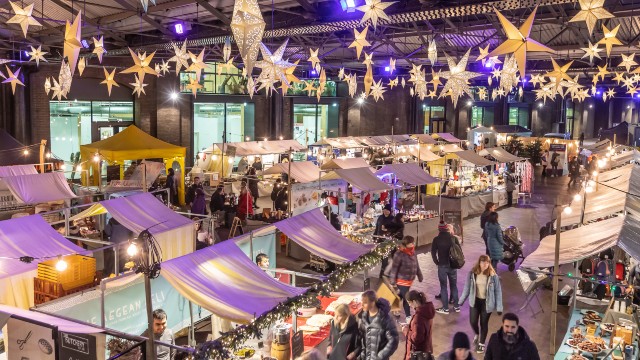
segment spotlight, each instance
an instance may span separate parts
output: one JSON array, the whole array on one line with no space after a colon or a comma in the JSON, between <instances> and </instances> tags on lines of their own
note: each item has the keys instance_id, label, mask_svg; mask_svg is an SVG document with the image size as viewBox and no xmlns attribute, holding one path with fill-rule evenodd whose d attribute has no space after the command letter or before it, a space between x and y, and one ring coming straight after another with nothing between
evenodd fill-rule
<instances>
[{"instance_id":1,"label":"spotlight","mask_svg":"<svg viewBox=\"0 0 640 360\"><path fill-rule=\"evenodd\" d=\"M174 101L178 99L178 94L176 92L172 92L170 96L171 100L173 100Z\"/></svg>"},{"instance_id":2,"label":"spotlight","mask_svg":"<svg viewBox=\"0 0 640 360\"><path fill-rule=\"evenodd\" d=\"M178 23L174 24L174 29L175 33L180 35L184 33L184 28L182 23Z\"/></svg>"},{"instance_id":3,"label":"spotlight","mask_svg":"<svg viewBox=\"0 0 640 360\"><path fill-rule=\"evenodd\" d=\"M364 103L364 99L362 98L358 98L357 102L358 104L362 104Z\"/></svg>"},{"instance_id":4,"label":"spotlight","mask_svg":"<svg viewBox=\"0 0 640 360\"><path fill-rule=\"evenodd\" d=\"M138 248L136 243L135 242L131 242L127 249L127 253L129 257L133 257L137 255L138 253Z\"/></svg>"},{"instance_id":5,"label":"spotlight","mask_svg":"<svg viewBox=\"0 0 640 360\"><path fill-rule=\"evenodd\" d=\"M63 260L61 256L58 256L58 260L55 266L56 270L60 272L64 271L66 270L68 266L67 262Z\"/></svg>"},{"instance_id":6,"label":"spotlight","mask_svg":"<svg viewBox=\"0 0 640 360\"><path fill-rule=\"evenodd\" d=\"M565 213L563 214L570 215L572 212L572 208L570 206L566 206L568 207L565 207L563 211Z\"/></svg>"}]
</instances>

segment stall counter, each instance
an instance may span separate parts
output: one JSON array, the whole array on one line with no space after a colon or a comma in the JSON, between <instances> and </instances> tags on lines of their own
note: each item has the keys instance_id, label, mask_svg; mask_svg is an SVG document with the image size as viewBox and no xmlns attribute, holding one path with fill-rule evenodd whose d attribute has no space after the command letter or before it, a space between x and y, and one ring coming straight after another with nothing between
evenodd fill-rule
<instances>
[{"instance_id":1,"label":"stall counter","mask_svg":"<svg viewBox=\"0 0 640 360\"><path fill-rule=\"evenodd\" d=\"M461 211L463 219L472 216L479 215L484 211L486 202L495 202L499 207L507 204L507 194L505 189L499 189L492 192L486 192L460 197L450 197L442 196L440 211L443 212L448 210L457 211ZM439 197L423 195L423 203L426 210L439 210ZM517 202L517 191L514 198Z\"/></svg>"}]
</instances>

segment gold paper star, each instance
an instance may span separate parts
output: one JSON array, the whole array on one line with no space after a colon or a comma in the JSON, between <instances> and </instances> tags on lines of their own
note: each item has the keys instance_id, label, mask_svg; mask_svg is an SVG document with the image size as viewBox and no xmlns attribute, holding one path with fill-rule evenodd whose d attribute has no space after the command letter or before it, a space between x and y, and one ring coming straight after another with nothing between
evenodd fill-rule
<instances>
[{"instance_id":1,"label":"gold paper star","mask_svg":"<svg viewBox=\"0 0 640 360\"><path fill-rule=\"evenodd\" d=\"M254 63L257 59L261 42L266 24L264 20L259 6L256 0L235 0L231 26L232 32L237 45L248 75L251 75L253 69Z\"/></svg>"},{"instance_id":2,"label":"gold paper star","mask_svg":"<svg viewBox=\"0 0 640 360\"><path fill-rule=\"evenodd\" d=\"M319 66L320 60L318 57L319 48L318 48L314 50L313 49L309 49L310 53L310 56L307 61L311 62L312 64L312 68L316 69Z\"/></svg>"},{"instance_id":3,"label":"gold paper star","mask_svg":"<svg viewBox=\"0 0 640 360\"><path fill-rule=\"evenodd\" d=\"M581 10L569 21L574 22L582 21L586 22L587 27L590 35L592 34L597 20L612 18L615 16L613 15L603 8L604 0L580 0L579 2Z\"/></svg>"},{"instance_id":4,"label":"gold paper star","mask_svg":"<svg viewBox=\"0 0 640 360\"><path fill-rule=\"evenodd\" d=\"M482 74L467 71L466 68L471 48L469 49L458 63L456 64L454 59L445 53L449 67L449 71L441 73L440 77L442 77L448 80L441 92L440 97L449 92L453 103L455 107L459 98L466 93L471 97L474 97L469 86L469 80L481 75Z\"/></svg>"},{"instance_id":5,"label":"gold paper star","mask_svg":"<svg viewBox=\"0 0 640 360\"><path fill-rule=\"evenodd\" d=\"M380 99L384 99L383 94L386 90L385 89L387 88L382 85L382 80L381 78L378 82L374 82L371 88L371 94L376 102Z\"/></svg>"},{"instance_id":6,"label":"gold paper star","mask_svg":"<svg viewBox=\"0 0 640 360\"><path fill-rule=\"evenodd\" d=\"M624 72L619 72L621 73L615 72L615 76L612 80L617 82L618 86L620 83L620 82L624 80Z\"/></svg>"},{"instance_id":7,"label":"gold paper star","mask_svg":"<svg viewBox=\"0 0 640 360\"><path fill-rule=\"evenodd\" d=\"M608 70L607 72L607 68L606 63L603 67L598 66L598 71L597 76L604 80L605 76L611 73Z\"/></svg>"},{"instance_id":8,"label":"gold paper star","mask_svg":"<svg viewBox=\"0 0 640 360\"><path fill-rule=\"evenodd\" d=\"M613 30L609 30L604 24L602 25L604 36L597 44L604 44L606 48L607 57L609 57L613 45L623 45L616 37L618 31L620 27L619 23Z\"/></svg>"},{"instance_id":9,"label":"gold paper star","mask_svg":"<svg viewBox=\"0 0 640 360\"><path fill-rule=\"evenodd\" d=\"M427 54L430 61L432 65L435 65L437 61L437 46L435 40L431 40L429 43Z\"/></svg>"},{"instance_id":10,"label":"gold paper star","mask_svg":"<svg viewBox=\"0 0 640 360\"><path fill-rule=\"evenodd\" d=\"M101 84L106 84L108 91L109 97L111 94L112 86L120 87L118 86L120 85L116 83L114 79L115 77L115 67L111 73L109 73L103 66L104 77L105 75L105 80L102 81Z\"/></svg>"},{"instance_id":11,"label":"gold paper star","mask_svg":"<svg viewBox=\"0 0 640 360\"><path fill-rule=\"evenodd\" d=\"M368 55L365 51L365 60L363 62L367 67L371 67L373 63L372 59L373 53L369 54Z\"/></svg>"},{"instance_id":12,"label":"gold paper star","mask_svg":"<svg viewBox=\"0 0 640 360\"><path fill-rule=\"evenodd\" d=\"M199 54L197 56L189 51L188 50L188 54L192 63L187 70L187 71L191 71L195 73L196 77L196 79L199 83L201 76L202 72L206 67L207 66L204 61L204 49L205 51L204 47ZM152 53L151 58L153 55Z\"/></svg>"},{"instance_id":13,"label":"gold paper star","mask_svg":"<svg viewBox=\"0 0 640 360\"><path fill-rule=\"evenodd\" d=\"M160 72L164 75L170 71L169 67L169 63L162 59L162 64L160 66Z\"/></svg>"},{"instance_id":14,"label":"gold paper star","mask_svg":"<svg viewBox=\"0 0 640 360\"><path fill-rule=\"evenodd\" d=\"M360 58L363 47L367 47L371 45L366 39L367 32L369 27L365 27L363 31L358 33L358 29L354 29L354 33L355 39L349 46L349 48L356 48L356 55L357 53L356 59Z\"/></svg>"},{"instance_id":15,"label":"gold paper star","mask_svg":"<svg viewBox=\"0 0 640 360\"><path fill-rule=\"evenodd\" d=\"M144 88L145 87L148 85L143 83L142 82L138 77L138 75L134 75L135 79L135 81L134 83L130 83L130 85L134 86L134 89L132 94L137 94L139 98L140 96L141 92L142 93L146 95Z\"/></svg>"},{"instance_id":16,"label":"gold paper star","mask_svg":"<svg viewBox=\"0 0 640 360\"><path fill-rule=\"evenodd\" d=\"M498 10L493 8L497 15L507 36L507 40L492 51L487 56L489 57L512 53L514 53L521 77L525 77L526 65L526 56L527 52L552 52L554 51L529 37L537 9L537 5L532 12L519 29L506 19Z\"/></svg>"},{"instance_id":17,"label":"gold paper star","mask_svg":"<svg viewBox=\"0 0 640 360\"><path fill-rule=\"evenodd\" d=\"M86 61L85 57L84 57L79 58L79 59L77 67L78 67L79 74L81 77L83 73L86 66Z\"/></svg>"},{"instance_id":18,"label":"gold paper star","mask_svg":"<svg viewBox=\"0 0 640 360\"><path fill-rule=\"evenodd\" d=\"M25 86L24 85L18 78L21 70L21 68L18 68L16 72L14 74L5 64L5 66L7 73L7 78L1 83L10 83L12 88L12 93L15 95L16 84L17 85Z\"/></svg>"},{"instance_id":19,"label":"gold paper star","mask_svg":"<svg viewBox=\"0 0 640 360\"><path fill-rule=\"evenodd\" d=\"M174 61L176 64L176 75L178 75L182 67L187 68L189 67L189 62L188 64L189 56L186 49L186 44L187 40L185 39L181 48L177 47L173 42L172 45L174 52L174 56L169 59L168 62Z\"/></svg>"},{"instance_id":20,"label":"gold paper star","mask_svg":"<svg viewBox=\"0 0 640 360\"><path fill-rule=\"evenodd\" d=\"M64 43L63 57L66 57L69 63L72 76L75 71L77 64L79 53L82 46L80 42L81 34L82 20L81 15L81 11L79 11L75 18L72 25L67 20L66 25Z\"/></svg>"},{"instance_id":21,"label":"gold paper star","mask_svg":"<svg viewBox=\"0 0 640 360\"><path fill-rule=\"evenodd\" d=\"M391 75L396 69L396 59L392 58L390 58L390 63L389 67Z\"/></svg>"},{"instance_id":22,"label":"gold paper star","mask_svg":"<svg viewBox=\"0 0 640 360\"><path fill-rule=\"evenodd\" d=\"M48 52L44 52L41 50L41 46L40 44L36 50L33 46L30 46L31 50L32 51L27 53L31 56L30 57L29 61L31 61L35 60L35 61L38 67L39 65L39 61L41 60L47 62L48 62L44 57L45 54L48 54Z\"/></svg>"},{"instance_id":23,"label":"gold paper star","mask_svg":"<svg viewBox=\"0 0 640 360\"><path fill-rule=\"evenodd\" d=\"M378 19L382 19L389 20L387 16L384 11L386 8L395 3L396 2L388 2L384 3L379 0L365 0L365 5L360 6L355 9L365 13L364 14L360 22L360 25L370 19L375 29L376 28Z\"/></svg>"},{"instance_id":24,"label":"gold paper star","mask_svg":"<svg viewBox=\"0 0 640 360\"><path fill-rule=\"evenodd\" d=\"M93 36L94 49L92 53L97 55L100 64L102 61L103 55L106 51L104 48L104 43L103 41L104 39L102 35L99 39L94 38Z\"/></svg>"},{"instance_id":25,"label":"gold paper star","mask_svg":"<svg viewBox=\"0 0 640 360\"><path fill-rule=\"evenodd\" d=\"M399 81L397 77L394 79L390 79L388 85L390 89L392 89L396 86L398 85L398 81Z\"/></svg>"},{"instance_id":26,"label":"gold paper star","mask_svg":"<svg viewBox=\"0 0 640 360\"><path fill-rule=\"evenodd\" d=\"M629 72L632 66L637 65L638 65L638 63L634 61L635 53L631 53L633 54L627 56L623 54L621 54L622 60L620 64L618 64L618 67L625 67L627 72Z\"/></svg>"},{"instance_id":27,"label":"gold paper star","mask_svg":"<svg viewBox=\"0 0 640 360\"><path fill-rule=\"evenodd\" d=\"M45 93L48 95L50 93L51 89L51 84L50 77L46 77L46 79L44 85Z\"/></svg>"},{"instance_id":28,"label":"gold paper star","mask_svg":"<svg viewBox=\"0 0 640 360\"><path fill-rule=\"evenodd\" d=\"M585 51L585 54L581 57L584 58L588 56L591 64L593 62L593 58L596 57L599 59L601 59L599 52L603 51L603 49L601 49L597 46L598 44L597 42L594 46L590 41L589 39L589 46L586 48L581 48L581 50Z\"/></svg>"},{"instance_id":29,"label":"gold paper star","mask_svg":"<svg viewBox=\"0 0 640 360\"><path fill-rule=\"evenodd\" d=\"M313 85L313 81L311 80L307 80L309 81L304 81L305 85L305 88L302 90L306 91L308 96L310 97L313 90L314 92L316 89Z\"/></svg>"},{"instance_id":30,"label":"gold paper star","mask_svg":"<svg viewBox=\"0 0 640 360\"><path fill-rule=\"evenodd\" d=\"M132 73L136 73L142 84L145 74L149 74L153 75L158 76L158 74L154 69L150 67L151 62L156 52L154 52L147 56L146 52L143 54L136 54L129 48L130 53L132 58L134 62L134 65L120 72L123 74Z\"/></svg>"},{"instance_id":31,"label":"gold paper star","mask_svg":"<svg viewBox=\"0 0 640 360\"><path fill-rule=\"evenodd\" d=\"M10 1L9 2L15 14L12 18L7 21L7 24L19 24L22 30L23 34L25 38L27 37L28 27L31 25L38 26L42 26L39 22L32 17L32 13L34 4L29 5L23 8L14 3Z\"/></svg>"}]
</instances>

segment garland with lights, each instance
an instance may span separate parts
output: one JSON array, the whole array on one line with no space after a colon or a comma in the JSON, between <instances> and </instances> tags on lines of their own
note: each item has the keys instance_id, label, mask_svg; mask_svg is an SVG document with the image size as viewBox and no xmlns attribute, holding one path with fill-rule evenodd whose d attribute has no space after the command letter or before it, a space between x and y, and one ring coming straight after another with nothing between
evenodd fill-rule
<instances>
[{"instance_id":1,"label":"garland with lights","mask_svg":"<svg viewBox=\"0 0 640 360\"><path fill-rule=\"evenodd\" d=\"M197 347L195 357L197 359L230 359L230 351L234 351L252 337L260 338L262 331L269 328L277 321L290 317L293 312L302 307L309 307L318 296L328 296L332 292L337 290L347 279L351 278L363 270L368 269L380 263L382 259L386 258L397 245L396 241L390 240L379 244L371 251L361 256L353 262L337 265L336 270L329 275L326 281L313 284L305 293L288 299L269 311L264 313L248 324L239 326L228 332L222 332L218 339L206 342Z\"/></svg>"}]
</instances>

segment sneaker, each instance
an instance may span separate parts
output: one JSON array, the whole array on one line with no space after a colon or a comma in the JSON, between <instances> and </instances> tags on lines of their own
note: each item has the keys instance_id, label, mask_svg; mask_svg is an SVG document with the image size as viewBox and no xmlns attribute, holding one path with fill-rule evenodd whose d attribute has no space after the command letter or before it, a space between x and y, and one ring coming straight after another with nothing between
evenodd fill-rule
<instances>
[{"instance_id":1,"label":"sneaker","mask_svg":"<svg viewBox=\"0 0 640 360\"><path fill-rule=\"evenodd\" d=\"M437 309L436 312L442 314L448 315L450 312L448 308L445 308L444 307Z\"/></svg>"},{"instance_id":2,"label":"sneaker","mask_svg":"<svg viewBox=\"0 0 640 360\"><path fill-rule=\"evenodd\" d=\"M461 310L460 306L454 306L453 308L456 313L459 313Z\"/></svg>"},{"instance_id":3,"label":"sneaker","mask_svg":"<svg viewBox=\"0 0 640 360\"><path fill-rule=\"evenodd\" d=\"M476 334L473 339L473 346L477 346L478 344L479 338L480 337Z\"/></svg>"},{"instance_id":4,"label":"sneaker","mask_svg":"<svg viewBox=\"0 0 640 360\"><path fill-rule=\"evenodd\" d=\"M484 353L485 349L485 345L480 343L479 342L476 348L476 352L479 354L480 354Z\"/></svg>"}]
</instances>

